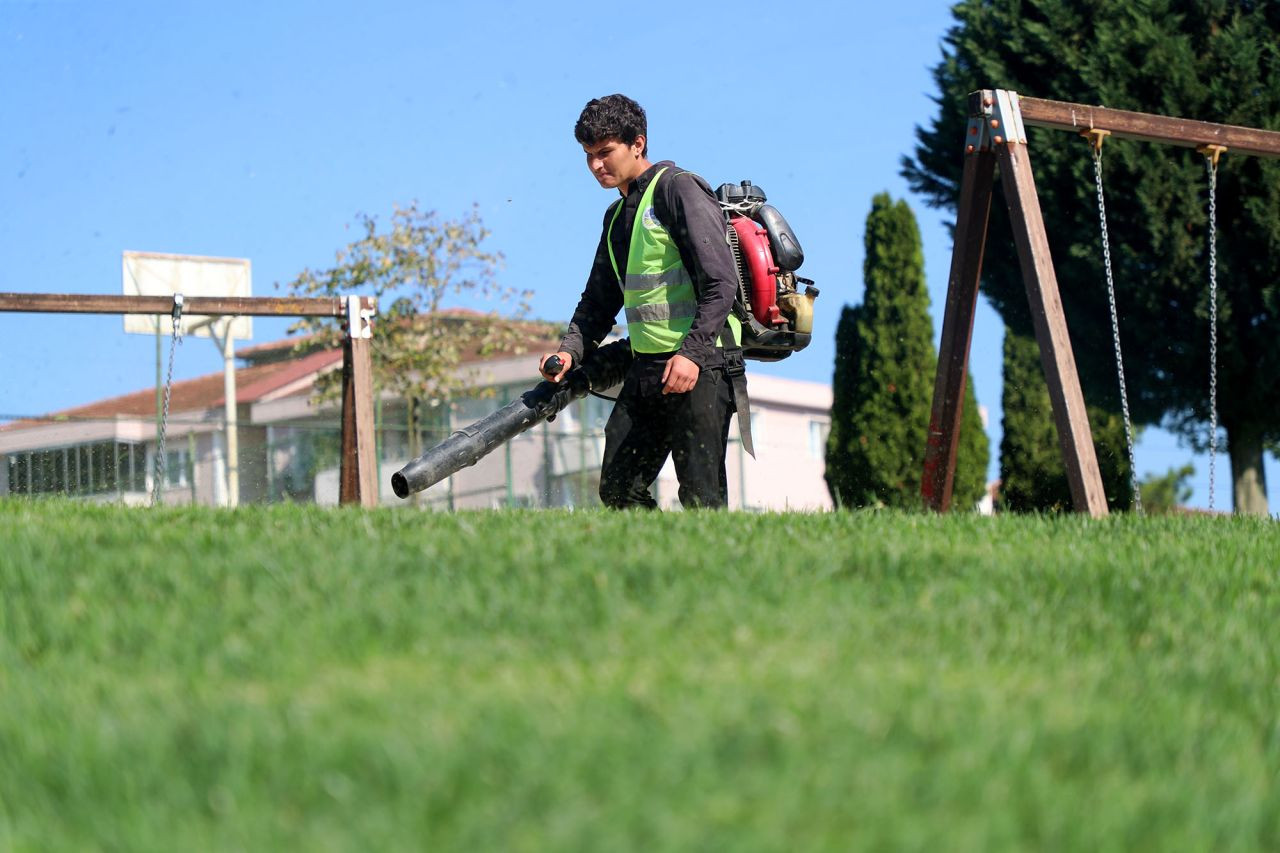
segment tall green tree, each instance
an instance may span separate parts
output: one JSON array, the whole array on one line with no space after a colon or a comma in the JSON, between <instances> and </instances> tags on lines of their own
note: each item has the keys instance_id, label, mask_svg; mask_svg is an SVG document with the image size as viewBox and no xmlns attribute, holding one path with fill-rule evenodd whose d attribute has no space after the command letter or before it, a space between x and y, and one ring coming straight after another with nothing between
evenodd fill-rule
<instances>
[{"instance_id":1,"label":"tall green tree","mask_svg":"<svg viewBox=\"0 0 1280 853\"><path fill-rule=\"evenodd\" d=\"M447 402L467 385L469 379L458 369L465 352L486 353L520 347L531 331L489 314L445 310L453 298L467 297L489 301L521 316L528 312L528 294L498 284L496 274L503 257L484 245L489 235L476 209L457 219L445 219L433 211L423 211L415 204L395 208L388 227L384 228L374 216L359 215L355 228L359 237L337 252L334 266L321 270L305 269L285 286L292 294L302 296L372 295L379 300L371 344L375 393L386 390L406 401L411 455L418 453L417 440L422 423L438 416L441 402ZM310 333L306 346L338 347L343 333L339 320L307 318L290 329ZM340 391L340 375L331 372L317 384L320 398L332 398Z\"/></svg>"},{"instance_id":2,"label":"tall green tree","mask_svg":"<svg viewBox=\"0 0 1280 853\"><path fill-rule=\"evenodd\" d=\"M923 459L937 363L923 265L922 243L915 218L905 201L894 202L886 192L875 197L865 226L864 303L844 309L837 329L832 421L826 456L826 479L834 501L841 506L919 507ZM954 506L973 506L984 492L989 450L970 380L967 386L961 444L953 490Z\"/></svg>"},{"instance_id":3,"label":"tall green tree","mask_svg":"<svg viewBox=\"0 0 1280 853\"><path fill-rule=\"evenodd\" d=\"M915 156L904 159L903 174L935 205L954 209L961 171L967 92L982 88L1008 88L1028 95L1280 130L1280 3L1232 0L962 0L952 9L957 23L945 35L942 62L934 69L939 114L918 130ZM1163 423L1200 449L1207 445L1209 349L1206 175L1203 158L1187 148L1113 139L1105 144L1104 166L1126 375L1133 415L1141 423ZM1218 354L1219 420L1226 433L1237 511L1266 511L1262 451L1280 439L1280 337L1280 162L1227 153L1218 181ZM1085 142L1061 132L1031 128L1028 146L1081 378L1089 403L1119 411L1089 149ZM983 290L1014 333L1029 337L1032 325L998 187L983 275Z\"/></svg>"}]
</instances>

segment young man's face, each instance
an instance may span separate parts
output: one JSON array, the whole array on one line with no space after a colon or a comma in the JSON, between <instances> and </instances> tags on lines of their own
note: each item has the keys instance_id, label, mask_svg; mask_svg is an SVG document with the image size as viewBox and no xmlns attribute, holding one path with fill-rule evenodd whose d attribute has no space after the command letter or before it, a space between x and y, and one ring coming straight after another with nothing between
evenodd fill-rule
<instances>
[{"instance_id":1,"label":"young man's face","mask_svg":"<svg viewBox=\"0 0 1280 853\"><path fill-rule=\"evenodd\" d=\"M637 136L635 142L629 146L617 139L604 140L593 145L583 145L588 168L603 188L610 189L624 189L643 173L649 165L643 155L646 139L642 136Z\"/></svg>"}]
</instances>

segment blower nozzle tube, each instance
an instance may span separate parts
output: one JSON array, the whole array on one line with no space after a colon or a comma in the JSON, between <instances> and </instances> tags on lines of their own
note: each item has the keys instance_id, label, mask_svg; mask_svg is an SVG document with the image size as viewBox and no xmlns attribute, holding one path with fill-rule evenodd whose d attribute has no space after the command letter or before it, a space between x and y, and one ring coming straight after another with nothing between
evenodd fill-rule
<instances>
[{"instance_id":1,"label":"blower nozzle tube","mask_svg":"<svg viewBox=\"0 0 1280 853\"><path fill-rule=\"evenodd\" d=\"M542 381L518 399L478 421L457 431L391 476L391 483L395 494L402 499L429 488L462 468L473 465L493 450L533 426L554 416L572 402L593 390L603 390L621 382L632 360L629 341L624 339L601 347L586 357L582 364L571 369L561 382Z\"/></svg>"}]
</instances>

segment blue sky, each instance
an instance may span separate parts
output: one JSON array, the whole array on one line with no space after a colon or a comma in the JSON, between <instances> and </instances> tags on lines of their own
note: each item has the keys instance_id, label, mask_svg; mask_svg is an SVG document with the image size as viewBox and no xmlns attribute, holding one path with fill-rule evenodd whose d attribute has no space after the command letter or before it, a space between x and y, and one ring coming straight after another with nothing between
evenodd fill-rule
<instances>
[{"instance_id":1,"label":"blue sky","mask_svg":"<svg viewBox=\"0 0 1280 853\"><path fill-rule=\"evenodd\" d=\"M506 261L502 282L534 293L534 315L559 322L567 319L583 285L608 197L588 175L571 129L581 107L590 97L622 90L643 103L650 118L651 155L700 172L712 183L752 179L788 217L807 251L803 273L822 287L813 347L794 358L758 371L829 383L839 308L861 300L862 227L873 194L884 190L910 201L920 221L937 326L952 248L941 215L910 194L898 173L899 158L914 146L913 128L935 112L929 69L940 59L940 39L950 22L949 2L916 0L887 4L746 2L605 4L485 2L150 3L0 0L0 79L5 80L0 141L0 291L121 293L121 252L128 250L251 258L255 295L269 295L303 269L330 266L358 212L388 218L395 204L413 201L451 217L476 204ZM123 333L119 317L5 315L0 415L38 414L145 387L154 382L155 340ZM999 436L1001 323L985 302L976 320L972 367L979 402L989 409L994 472ZM1192 458L1172 437L1150 429L1138 452L1139 471L1161 471ZM220 369L215 347L202 338L183 344L175 374L183 378ZM254 343L282 337L288 322L257 319ZM1230 506L1228 464L1219 458L1217 506ZM1207 504L1207 462L1199 458L1194 503ZM1280 466L1268 459L1269 481L1280 484Z\"/></svg>"}]
</instances>

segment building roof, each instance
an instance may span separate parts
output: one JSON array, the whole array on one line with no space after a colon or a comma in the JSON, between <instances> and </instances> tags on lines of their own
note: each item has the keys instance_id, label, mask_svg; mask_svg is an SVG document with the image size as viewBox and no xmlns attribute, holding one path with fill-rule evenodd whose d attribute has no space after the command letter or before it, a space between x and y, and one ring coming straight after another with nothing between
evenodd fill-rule
<instances>
[{"instance_id":1,"label":"building roof","mask_svg":"<svg viewBox=\"0 0 1280 853\"><path fill-rule=\"evenodd\" d=\"M341 350L316 351L294 360L272 362L236 368L236 397L239 404L256 402L308 376L320 373L340 365L342 358ZM154 386L149 388L52 413L47 418L19 420L0 426L0 431L23 429L53 420L84 420L134 416L151 419L156 413L156 392ZM220 371L173 383L170 401L170 412L200 411L222 407L225 403L224 373Z\"/></svg>"}]
</instances>

